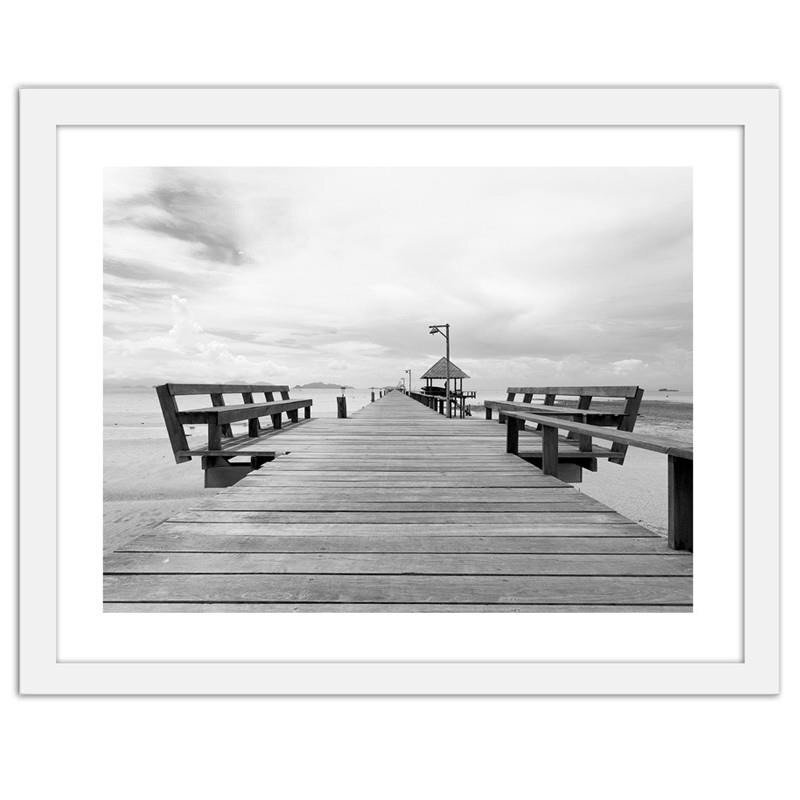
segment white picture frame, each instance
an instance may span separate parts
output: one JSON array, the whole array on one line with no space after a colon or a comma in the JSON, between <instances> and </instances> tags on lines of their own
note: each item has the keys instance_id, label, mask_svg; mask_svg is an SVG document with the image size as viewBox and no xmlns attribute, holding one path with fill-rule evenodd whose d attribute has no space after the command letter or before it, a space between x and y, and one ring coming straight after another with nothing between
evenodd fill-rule
<instances>
[{"instance_id":1,"label":"white picture frame","mask_svg":"<svg viewBox=\"0 0 800 800\"><path fill-rule=\"evenodd\" d=\"M219 694L416 695L439 694L773 694L779 691L778 348L779 94L774 88L351 88L142 89L86 88L33 88L20 91L20 645L20 692L27 694ZM43 386L67 387L59 369L57 326L57 217L58 128L68 126L395 126L500 127L547 126L720 126L741 128L743 145L743 271L744 449L742 494L744 527L742 659L735 661L374 661L103 661L60 661L58 655L58 468L53 453L53 395Z\"/></svg>"}]
</instances>

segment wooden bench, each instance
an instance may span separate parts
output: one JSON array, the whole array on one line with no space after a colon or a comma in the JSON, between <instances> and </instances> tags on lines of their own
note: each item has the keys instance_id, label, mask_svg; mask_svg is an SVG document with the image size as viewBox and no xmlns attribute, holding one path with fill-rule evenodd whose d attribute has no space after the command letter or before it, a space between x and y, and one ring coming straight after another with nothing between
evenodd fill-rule
<instances>
[{"instance_id":1,"label":"wooden bench","mask_svg":"<svg viewBox=\"0 0 800 800\"><path fill-rule=\"evenodd\" d=\"M573 422L553 416L514 410L507 410L506 452L516 454L519 450L519 431L526 421L542 427L543 452L542 469L545 474L557 475L559 470L559 429L574 435L582 449L591 451L593 438L599 438L619 445L636 447L668 455L668 540L671 548L693 551L693 446L680 441L617 430L599 429L596 425Z\"/></svg>"},{"instance_id":2,"label":"wooden bench","mask_svg":"<svg viewBox=\"0 0 800 800\"><path fill-rule=\"evenodd\" d=\"M553 417L570 419L574 422L614 428L621 432L630 432L634 429L644 391L639 386L546 386L542 387L508 387L506 401L485 401L486 419L492 420L494 410L498 412L498 420L502 423L511 411L529 412ZM577 446L577 436L571 433L562 439L562 447L559 460L561 466L558 478L572 482L580 482L582 468L597 471L597 458L604 458L613 463L622 465L628 446L621 442L614 442L610 448L596 446L587 450ZM530 437L523 450L519 455L540 468L542 460L541 425L536 424L534 432L536 437ZM594 398L620 401L621 408L591 407ZM522 396L521 401L514 400L518 395ZM539 402L534 402L534 398L540 398Z\"/></svg>"},{"instance_id":3,"label":"wooden bench","mask_svg":"<svg viewBox=\"0 0 800 800\"><path fill-rule=\"evenodd\" d=\"M168 383L155 387L163 415L176 463L185 462L199 456L204 470L206 488L218 488L232 485L249 473L275 457L276 451L272 443L261 444L281 430L283 413L291 423L299 423L299 410L303 408L305 420L311 417L312 399L293 400L289 398L289 387L284 385L239 384L186 384ZM206 425L208 434L206 446L190 448L183 425ZM179 408L177 397L207 395L211 406L187 409ZM247 433L234 435L231 424L247 421ZM241 395L242 403L226 404L225 395ZM271 417L272 427L261 427L261 418ZM255 396L264 395L264 402L257 402ZM248 461L232 461L236 457L246 457ZM275 394L280 394L280 400L275 400Z\"/></svg>"}]
</instances>

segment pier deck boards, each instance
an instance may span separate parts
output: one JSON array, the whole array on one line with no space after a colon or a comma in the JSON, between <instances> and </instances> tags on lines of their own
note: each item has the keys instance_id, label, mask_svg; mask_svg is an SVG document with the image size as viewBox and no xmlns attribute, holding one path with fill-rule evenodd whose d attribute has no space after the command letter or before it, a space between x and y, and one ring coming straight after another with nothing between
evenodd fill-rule
<instances>
[{"instance_id":1,"label":"pier deck boards","mask_svg":"<svg viewBox=\"0 0 800 800\"><path fill-rule=\"evenodd\" d=\"M106 556L104 582L105 610L117 611L689 611L692 603L692 555L669 549L665 540L513 455L505 454L505 427L482 420L449 420L398 392L391 392L348 419L311 419L277 434L275 450L285 455Z\"/></svg>"}]
</instances>

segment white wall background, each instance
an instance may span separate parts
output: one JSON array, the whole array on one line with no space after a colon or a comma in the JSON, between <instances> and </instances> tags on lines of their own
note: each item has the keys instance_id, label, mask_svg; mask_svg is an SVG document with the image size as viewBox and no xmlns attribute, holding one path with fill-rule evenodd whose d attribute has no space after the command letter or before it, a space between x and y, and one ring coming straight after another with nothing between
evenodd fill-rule
<instances>
[{"instance_id":1,"label":"white wall background","mask_svg":"<svg viewBox=\"0 0 800 800\"><path fill-rule=\"evenodd\" d=\"M15 689L15 564L12 459L5 457L0 485L9 491L2 553L4 598L0 699L4 786L11 797L235 797L247 795L282 797L503 797L525 793L548 797L694 797L709 793L724 797L788 797L796 787L794 736L798 714L798 582L792 579L800 545L788 514L784 542L784 691L780 698L327 700L18 698ZM797 142L800 138L800 91L792 4L785 2L674 2L662 5L622 1L557 3L406 0L401 3L350 2L139 2L135 4L28 0L5 9L0 47L0 73L3 77L0 178L3 219L3 353L13 371L14 316L16 87L41 84L449 84L778 84L783 89L784 221L800 218ZM787 223L783 263L796 264L800 255L797 233ZM797 270L785 269L785 308L799 301ZM785 326L784 345L788 365L798 333L798 315L793 313ZM0 393L2 419L14 419L11 391ZM786 486L797 482L797 459L786 465ZM799 389L796 373L785 375L786 397Z\"/></svg>"}]
</instances>

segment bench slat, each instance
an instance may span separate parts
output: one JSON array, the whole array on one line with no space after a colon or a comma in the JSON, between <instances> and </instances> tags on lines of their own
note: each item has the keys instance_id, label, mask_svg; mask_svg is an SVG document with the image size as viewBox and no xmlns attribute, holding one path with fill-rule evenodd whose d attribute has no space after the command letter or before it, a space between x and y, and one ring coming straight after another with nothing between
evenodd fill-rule
<instances>
[{"instance_id":1,"label":"bench slat","mask_svg":"<svg viewBox=\"0 0 800 800\"><path fill-rule=\"evenodd\" d=\"M312 406L313 402L310 398L302 400L285 400L268 403L259 403L221 406L179 411L177 415L179 421L183 424L201 424L214 420L218 425L286 412Z\"/></svg>"},{"instance_id":2,"label":"bench slat","mask_svg":"<svg viewBox=\"0 0 800 800\"><path fill-rule=\"evenodd\" d=\"M541 387L508 387L507 392L511 394L551 395L577 397L583 395L607 397L627 398L635 395L638 390L638 386L575 386L571 387L557 386L545 386Z\"/></svg>"},{"instance_id":3,"label":"bench slat","mask_svg":"<svg viewBox=\"0 0 800 800\"><path fill-rule=\"evenodd\" d=\"M192 384L169 383L165 384L170 394L177 396L197 395L217 393L230 394L236 394L262 392L288 392L288 385L255 384Z\"/></svg>"},{"instance_id":4,"label":"bench slat","mask_svg":"<svg viewBox=\"0 0 800 800\"><path fill-rule=\"evenodd\" d=\"M538 413L556 416L561 415L578 415L590 417L620 417L624 416L623 412L612 412L601 410L580 409L574 407L533 404L519 401L513 402L488 400L483 402L485 407L501 410L509 409L523 411L527 413Z\"/></svg>"}]
</instances>

